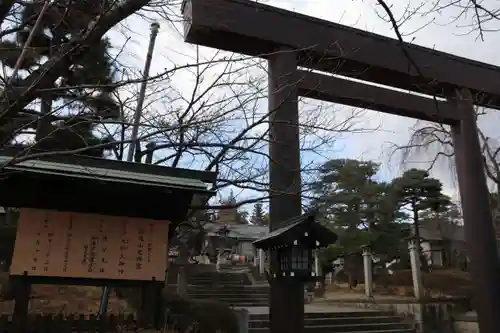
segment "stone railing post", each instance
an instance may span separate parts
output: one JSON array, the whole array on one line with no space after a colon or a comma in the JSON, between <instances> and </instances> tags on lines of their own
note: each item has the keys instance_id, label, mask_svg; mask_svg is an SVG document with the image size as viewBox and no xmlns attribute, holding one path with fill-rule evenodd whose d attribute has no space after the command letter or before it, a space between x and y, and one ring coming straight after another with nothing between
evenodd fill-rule
<instances>
[{"instance_id":1,"label":"stone railing post","mask_svg":"<svg viewBox=\"0 0 500 333\"><path fill-rule=\"evenodd\" d=\"M314 250L314 272L316 277L320 277L321 275L320 267L319 252L317 249L315 252ZM320 288L322 284L321 285L320 281L317 281L316 284L316 288Z\"/></svg>"},{"instance_id":2,"label":"stone railing post","mask_svg":"<svg viewBox=\"0 0 500 333\"><path fill-rule=\"evenodd\" d=\"M363 264L364 268L364 277L365 295L368 297L373 297L373 286L372 275L373 277L372 270L372 255L370 247L366 245L362 247Z\"/></svg>"},{"instance_id":3,"label":"stone railing post","mask_svg":"<svg viewBox=\"0 0 500 333\"><path fill-rule=\"evenodd\" d=\"M264 275L265 273L265 253L263 249L259 249L259 267L259 271L260 275Z\"/></svg>"},{"instance_id":4,"label":"stone railing post","mask_svg":"<svg viewBox=\"0 0 500 333\"><path fill-rule=\"evenodd\" d=\"M187 294L187 284L188 286L187 280L187 276L185 268L182 264L178 269L177 284L177 291L178 295L182 296L186 296Z\"/></svg>"},{"instance_id":5,"label":"stone railing post","mask_svg":"<svg viewBox=\"0 0 500 333\"><path fill-rule=\"evenodd\" d=\"M258 267L259 266L259 262L258 253L259 253L258 249L255 249L254 247L253 252L253 265L254 267Z\"/></svg>"},{"instance_id":6,"label":"stone railing post","mask_svg":"<svg viewBox=\"0 0 500 333\"><path fill-rule=\"evenodd\" d=\"M417 247L419 242L414 238L409 239L409 243L408 247L409 251L413 283L414 295L417 300L421 300L423 296L423 286L421 274L421 266L419 253L421 253Z\"/></svg>"},{"instance_id":7,"label":"stone railing post","mask_svg":"<svg viewBox=\"0 0 500 333\"><path fill-rule=\"evenodd\" d=\"M333 278L333 273L327 273L325 276L325 284L328 285L332 284Z\"/></svg>"},{"instance_id":8,"label":"stone railing post","mask_svg":"<svg viewBox=\"0 0 500 333\"><path fill-rule=\"evenodd\" d=\"M238 321L239 331L239 333L248 333L249 327L249 313L247 309L243 308L239 309L234 310Z\"/></svg>"},{"instance_id":9,"label":"stone railing post","mask_svg":"<svg viewBox=\"0 0 500 333\"><path fill-rule=\"evenodd\" d=\"M220 271L220 267L222 258L222 252L219 250L217 254L216 269L217 273L218 272Z\"/></svg>"},{"instance_id":10,"label":"stone railing post","mask_svg":"<svg viewBox=\"0 0 500 333\"><path fill-rule=\"evenodd\" d=\"M320 268L319 253L316 249L316 251L314 251L314 271L316 276L320 276L321 275Z\"/></svg>"}]
</instances>

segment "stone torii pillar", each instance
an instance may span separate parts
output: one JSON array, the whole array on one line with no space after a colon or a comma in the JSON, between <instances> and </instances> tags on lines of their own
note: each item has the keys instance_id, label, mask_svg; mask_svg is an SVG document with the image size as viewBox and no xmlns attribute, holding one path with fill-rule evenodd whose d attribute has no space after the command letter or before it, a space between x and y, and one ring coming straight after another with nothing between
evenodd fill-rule
<instances>
[{"instance_id":1,"label":"stone torii pillar","mask_svg":"<svg viewBox=\"0 0 500 333\"><path fill-rule=\"evenodd\" d=\"M270 231L278 229L281 223L287 220L302 215L301 201L300 148L299 134L298 87L296 75L297 65L296 51L283 47L268 56L268 90L269 118L270 122L269 129L270 142L269 146L270 210ZM270 294L270 333L303 333L304 319L304 283L299 280L291 279L277 283L271 283ZM276 250L270 252L270 263L271 271L278 271L279 263Z\"/></svg>"},{"instance_id":2,"label":"stone torii pillar","mask_svg":"<svg viewBox=\"0 0 500 333\"><path fill-rule=\"evenodd\" d=\"M455 92L450 101L456 108L456 112L461 115L462 120L451 127L453 143L455 152L456 167L464 220L465 238L470 259L470 272L477 300L475 304L478 315L480 332L489 333L495 333L500 331L500 322L498 318L500 311L500 262L498 258L493 220L489 203L490 198L485 175L485 167L480 144L473 102L473 97L467 89Z\"/></svg>"}]
</instances>

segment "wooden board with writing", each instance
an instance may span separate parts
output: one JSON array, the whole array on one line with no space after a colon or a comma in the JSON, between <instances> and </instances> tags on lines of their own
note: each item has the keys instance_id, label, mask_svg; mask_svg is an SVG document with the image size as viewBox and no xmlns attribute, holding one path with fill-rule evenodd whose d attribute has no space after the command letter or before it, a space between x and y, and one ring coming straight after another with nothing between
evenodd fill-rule
<instances>
[{"instance_id":1,"label":"wooden board with writing","mask_svg":"<svg viewBox=\"0 0 500 333\"><path fill-rule=\"evenodd\" d=\"M168 222L155 220L55 211L23 208L20 212L15 245L10 272L13 276L25 274L35 276L85 278L124 280L164 281L167 261Z\"/></svg>"}]
</instances>

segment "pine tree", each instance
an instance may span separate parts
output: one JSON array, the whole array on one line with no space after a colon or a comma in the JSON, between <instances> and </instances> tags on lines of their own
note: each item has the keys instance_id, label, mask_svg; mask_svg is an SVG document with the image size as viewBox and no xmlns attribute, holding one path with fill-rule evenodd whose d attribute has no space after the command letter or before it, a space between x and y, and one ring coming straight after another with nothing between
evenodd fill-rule
<instances>
[{"instance_id":1,"label":"pine tree","mask_svg":"<svg viewBox=\"0 0 500 333\"><path fill-rule=\"evenodd\" d=\"M437 179L430 177L428 171L417 169L411 169L404 172L402 176L393 180L393 195L399 203L400 207L408 207L412 218L417 245L417 249L421 252L420 245L420 240L421 214L425 211L430 209L437 211L446 204L449 200L444 197L442 193L442 183ZM420 254L421 260L424 270L428 270L427 260Z\"/></svg>"},{"instance_id":2,"label":"pine tree","mask_svg":"<svg viewBox=\"0 0 500 333\"><path fill-rule=\"evenodd\" d=\"M419 230L420 214L427 209L439 210L440 206L444 205L446 200L449 201L449 199L445 199L442 193L442 183L437 179L429 177L429 173L425 170L411 169L403 173L403 176L393 179L393 193L401 207L409 207L412 217L415 230L415 236L420 237Z\"/></svg>"},{"instance_id":3,"label":"pine tree","mask_svg":"<svg viewBox=\"0 0 500 333\"><path fill-rule=\"evenodd\" d=\"M335 249L341 248L344 253L359 252L362 245L371 244L373 252L380 257L387 257L388 260L399 255L401 251L406 251L406 245L401 244L402 234L402 228L397 221L402 217L398 206L389 194L391 186L373 179L379 169L379 165L370 161L362 161L347 159L335 159L327 162L320 169L319 178L312 184L313 193L316 198L313 202L313 207L319 211L319 221L332 227L339 235L339 240Z\"/></svg>"},{"instance_id":4,"label":"pine tree","mask_svg":"<svg viewBox=\"0 0 500 333\"><path fill-rule=\"evenodd\" d=\"M120 110L112 97L113 88L113 64L108 52L111 43L106 39L102 39L96 45L92 45L83 57L68 66L69 69L51 89L39 92L37 97L40 101L40 110L24 109L19 118L11 120L11 126L18 128L25 126L35 131L36 149L47 150L73 150L105 142L111 138L98 138L94 133L96 119L117 118ZM51 6L42 18L41 24L35 33L20 68L22 70L31 72L38 69L46 57L50 57L75 34L86 28L99 11L102 6L109 6L110 0L61 0ZM0 43L0 62L13 69L32 30L43 3L38 1L34 2L26 1L20 15L20 20L24 26L17 32L15 40L5 40ZM87 150L86 155L102 156L103 148ZM19 77L14 77L11 82L14 87L18 81ZM85 84L93 89L83 88ZM61 108L61 104L66 106Z\"/></svg>"}]
</instances>

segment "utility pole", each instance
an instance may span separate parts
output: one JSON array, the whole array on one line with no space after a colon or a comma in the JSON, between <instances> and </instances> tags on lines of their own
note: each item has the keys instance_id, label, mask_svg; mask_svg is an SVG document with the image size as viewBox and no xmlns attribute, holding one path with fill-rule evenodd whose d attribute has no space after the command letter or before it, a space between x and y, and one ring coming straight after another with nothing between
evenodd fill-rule
<instances>
[{"instance_id":1,"label":"utility pole","mask_svg":"<svg viewBox=\"0 0 500 333\"><path fill-rule=\"evenodd\" d=\"M134 116L131 139L127 156L127 161L132 163L134 156L134 152L139 142L137 142L138 132L146 88L149 77L149 72L153 54L156 39L160 26L157 22L151 23L151 31L148 52L146 57L143 75L143 80L141 84L138 100ZM103 315L107 313L107 310L109 298L109 289L106 285L102 291L99 311L99 315ZM152 156L154 148L154 143L151 147L151 151L148 152L147 163L152 164Z\"/></svg>"},{"instance_id":2,"label":"utility pole","mask_svg":"<svg viewBox=\"0 0 500 333\"><path fill-rule=\"evenodd\" d=\"M134 116L132 128L131 143L130 141L127 157L127 162L132 162L134 158L134 153L140 143L138 141L138 133L140 122L147 84L149 77L149 73L156 39L159 29L160 25L156 22L151 24L151 31L150 40L143 73L143 80L141 84L138 100Z\"/></svg>"}]
</instances>

